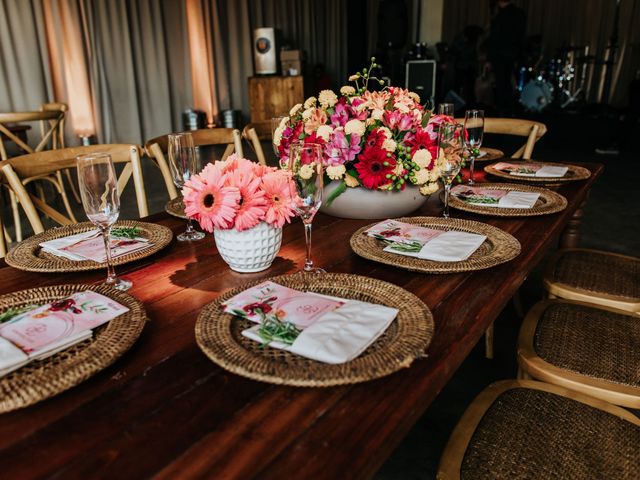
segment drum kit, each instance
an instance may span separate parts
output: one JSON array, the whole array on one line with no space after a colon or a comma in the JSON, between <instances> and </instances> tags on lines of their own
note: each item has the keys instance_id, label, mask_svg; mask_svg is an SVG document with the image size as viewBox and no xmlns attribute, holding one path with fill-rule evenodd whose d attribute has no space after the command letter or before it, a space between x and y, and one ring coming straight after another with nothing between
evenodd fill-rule
<instances>
[{"instance_id":1,"label":"drum kit","mask_svg":"<svg viewBox=\"0 0 640 480\"><path fill-rule=\"evenodd\" d=\"M582 103L587 99L593 73L593 66L598 63L593 55L589 55L589 47L580 46L562 47L551 60L545 63L540 59L533 65L523 66L518 70L517 86L520 93L520 102L527 111L540 112L552 105L564 109Z\"/></svg>"}]
</instances>

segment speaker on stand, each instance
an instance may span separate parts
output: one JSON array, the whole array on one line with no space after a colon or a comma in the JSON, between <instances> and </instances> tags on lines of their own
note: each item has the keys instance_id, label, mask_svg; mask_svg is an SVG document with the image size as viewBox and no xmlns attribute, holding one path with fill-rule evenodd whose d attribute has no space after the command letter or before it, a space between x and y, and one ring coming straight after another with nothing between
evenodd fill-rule
<instances>
[{"instance_id":1,"label":"speaker on stand","mask_svg":"<svg viewBox=\"0 0 640 480\"><path fill-rule=\"evenodd\" d=\"M278 36L278 32L273 28L256 28L253 36L254 40L253 44L255 73L257 75L274 75L279 73L280 57Z\"/></svg>"}]
</instances>

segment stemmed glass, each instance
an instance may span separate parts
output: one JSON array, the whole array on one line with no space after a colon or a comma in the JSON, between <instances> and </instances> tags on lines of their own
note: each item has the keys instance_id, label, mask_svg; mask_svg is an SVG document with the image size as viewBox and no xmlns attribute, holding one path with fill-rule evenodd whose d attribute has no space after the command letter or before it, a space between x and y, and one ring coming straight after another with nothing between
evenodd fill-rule
<instances>
[{"instance_id":1,"label":"stemmed glass","mask_svg":"<svg viewBox=\"0 0 640 480\"><path fill-rule=\"evenodd\" d=\"M168 151L169 165L174 183L179 190L183 189L184 184L197 169L197 158L192 135L188 132L172 134L168 134ZM191 218L187 218L187 230L176 237L180 241L195 241L204 238L205 234L194 229Z\"/></svg>"},{"instance_id":2,"label":"stemmed glass","mask_svg":"<svg viewBox=\"0 0 640 480\"><path fill-rule=\"evenodd\" d=\"M106 153L83 154L76 158L77 170L79 185L83 206L88 219L99 228L103 238L106 252L107 277L104 283L116 289L124 291L129 289L132 285L131 281L116 276L112 261L110 243L110 237L111 227L119 217L120 203L117 186L117 178L114 166L110 155Z\"/></svg>"},{"instance_id":3,"label":"stemmed glass","mask_svg":"<svg viewBox=\"0 0 640 480\"><path fill-rule=\"evenodd\" d=\"M474 184L474 165L476 157L476 151L480 148L483 139L484 125L484 110L467 110L465 115L464 130L464 140L466 148L469 150L470 162L470 176L468 182L469 186Z\"/></svg>"},{"instance_id":4,"label":"stemmed glass","mask_svg":"<svg viewBox=\"0 0 640 480\"><path fill-rule=\"evenodd\" d=\"M278 128L282 122L286 117L282 116L277 116L279 117L273 117L271 120L272 141L272 145L276 159L279 159L280 155L278 147L275 143L275 133Z\"/></svg>"},{"instance_id":5,"label":"stemmed glass","mask_svg":"<svg viewBox=\"0 0 640 480\"><path fill-rule=\"evenodd\" d=\"M305 229L306 251L306 257L303 272L326 273L323 269L314 267L311 254L312 221L322 202L323 190L323 170L322 166L323 152L322 146L318 144L304 144L296 141L290 148L288 167L292 174L292 178L295 185L297 194L294 206L297 214L301 217Z\"/></svg>"},{"instance_id":6,"label":"stemmed glass","mask_svg":"<svg viewBox=\"0 0 640 480\"><path fill-rule=\"evenodd\" d=\"M439 166L440 174L444 184L445 194L445 205L442 217L449 218L449 201L451 186L453 181L460 171L462 160L461 144L462 126L454 123L452 124L448 123L446 124L441 124L438 131L438 142L439 152L442 148L442 158Z\"/></svg>"},{"instance_id":7,"label":"stemmed glass","mask_svg":"<svg viewBox=\"0 0 640 480\"><path fill-rule=\"evenodd\" d=\"M438 107L438 114L443 115L445 115L453 118L454 116L454 104L452 103L440 103Z\"/></svg>"}]
</instances>

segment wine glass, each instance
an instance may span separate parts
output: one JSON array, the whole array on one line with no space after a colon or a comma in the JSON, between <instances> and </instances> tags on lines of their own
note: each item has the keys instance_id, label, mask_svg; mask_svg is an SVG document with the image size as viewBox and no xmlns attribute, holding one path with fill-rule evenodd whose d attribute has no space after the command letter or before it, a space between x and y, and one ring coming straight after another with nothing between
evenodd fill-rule
<instances>
[{"instance_id":1,"label":"wine glass","mask_svg":"<svg viewBox=\"0 0 640 480\"><path fill-rule=\"evenodd\" d=\"M456 123L448 124L441 124L438 131L438 151L442 150L442 157L439 162L440 175L443 181L445 192L445 204L443 213L443 217L449 218L449 201L451 186L453 181L460 171L462 160L462 150L461 146L462 138L462 126Z\"/></svg>"},{"instance_id":2,"label":"wine glass","mask_svg":"<svg viewBox=\"0 0 640 480\"><path fill-rule=\"evenodd\" d=\"M275 133L278 128L282 122L287 117L283 116L279 116L277 117L273 117L271 120L272 141L272 145L276 159L279 159L280 155L280 153L278 147L275 143Z\"/></svg>"},{"instance_id":3,"label":"wine glass","mask_svg":"<svg viewBox=\"0 0 640 480\"><path fill-rule=\"evenodd\" d=\"M301 217L305 229L306 251L306 257L303 272L326 273L323 269L314 267L311 254L311 243L312 221L322 202L323 190L323 170L322 166L323 152L322 146L318 144L296 142L291 145L290 150L288 166L292 174L292 178L296 188L296 201L294 205L297 214Z\"/></svg>"},{"instance_id":4,"label":"wine glass","mask_svg":"<svg viewBox=\"0 0 640 480\"><path fill-rule=\"evenodd\" d=\"M443 115L454 118L454 104L452 103L440 103L438 109L438 113L439 115Z\"/></svg>"},{"instance_id":5,"label":"wine glass","mask_svg":"<svg viewBox=\"0 0 640 480\"><path fill-rule=\"evenodd\" d=\"M474 163L479 149L482 143L484 128L484 110L467 110L465 114L464 131L464 136L463 136L466 148L469 150L470 162L470 176L468 182L469 186L474 184Z\"/></svg>"},{"instance_id":6,"label":"wine glass","mask_svg":"<svg viewBox=\"0 0 640 480\"><path fill-rule=\"evenodd\" d=\"M172 134L168 134L168 151L169 165L172 175L174 183L179 190L183 189L184 184L197 169L197 158L192 135L188 132ZM177 236L178 241L195 241L204 238L205 234L194 229L191 218L187 218L187 230Z\"/></svg>"},{"instance_id":7,"label":"wine glass","mask_svg":"<svg viewBox=\"0 0 640 480\"><path fill-rule=\"evenodd\" d=\"M106 153L94 153L76 156L78 180L84 210L89 220L98 227L103 237L106 253L107 275L105 284L122 291L128 290L132 285L131 281L117 277L112 262L110 240L111 227L119 217L120 203L118 192L116 172L110 155Z\"/></svg>"}]
</instances>

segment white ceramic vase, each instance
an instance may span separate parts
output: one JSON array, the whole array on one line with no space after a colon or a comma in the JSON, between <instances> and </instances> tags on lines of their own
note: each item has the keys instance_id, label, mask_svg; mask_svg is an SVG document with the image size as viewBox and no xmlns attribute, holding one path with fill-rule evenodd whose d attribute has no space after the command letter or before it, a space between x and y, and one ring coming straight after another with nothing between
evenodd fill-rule
<instances>
[{"instance_id":1,"label":"white ceramic vase","mask_svg":"<svg viewBox=\"0 0 640 480\"><path fill-rule=\"evenodd\" d=\"M232 270L243 273L258 272L269 268L280 250L282 239L282 228L273 227L264 222L261 222L253 228L242 231L238 231L234 229L223 230L219 229L214 229L214 236L217 249L222 257Z\"/></svg>"},{"instance_id":2,"label":"white ceramic vase","mask_svg":"<svg viewBox=\"0 0 640 480\"><path fill-rule=\"evenodd\" d=\"M323 201L320 210L324 213L341 218L358 219L384 219L404 216L415 211L427 201L429 197L421 194L418 187L409 184L404 190L398 191L371 190L361 187L349 188L335 199L329 206ZM328 198L332 191L337 188L340 182L333 181L324 187L323 198Z\"/></svg>"}]
</instances>

